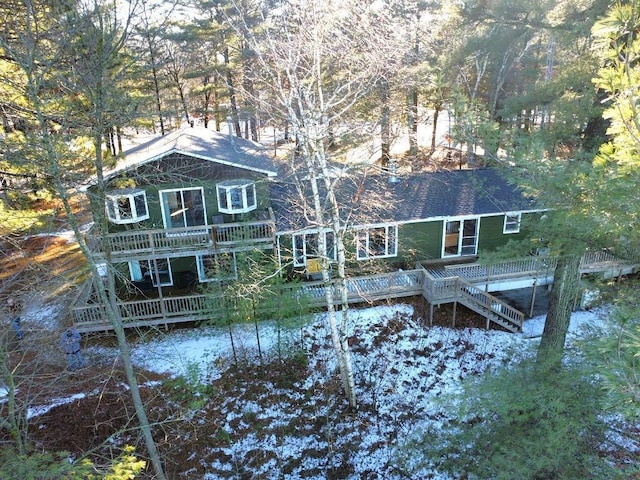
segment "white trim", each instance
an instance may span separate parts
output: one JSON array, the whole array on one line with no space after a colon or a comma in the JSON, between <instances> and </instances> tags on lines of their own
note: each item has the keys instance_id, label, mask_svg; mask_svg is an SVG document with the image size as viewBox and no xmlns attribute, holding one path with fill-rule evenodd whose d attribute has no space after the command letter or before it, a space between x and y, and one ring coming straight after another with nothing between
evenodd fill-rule
<instances>
[{"instance_id":1,"label":"white trim","mask_svg":"<svg viewBox=\"0 0 640 480\"><path fill-rule=\"evenodd\" d=\"M503 230L503 234L513 234L520 233L522 217L522 212L507 212L504 216ZM510 218L517 218L515 228L507 230L507 226L508 220ZM510 222L513 223L515 222Z\"/></svg>"},{"instance_id":2,"label":"white trim","mask_svg":"<svg viewBox=\"0 0 640 480\"><path fill-rule=\"evenodd\" d=\"M215 157L210 157L202 155L195 154L191 152L183 151L178 149L174 149L166 153L161 155L158 159L171 154L176 153L183 155L192 157L217 163L224 165L232 166L237 168L254 172L265 174L269 177L276 177L278 173L273 171L262 169L257 167L253 167L242 164L219 159Z\"/></svg>"},{"instance_id":3,"label":"white trim","mask_svg":"<svg viewBox=\"0 0 640 480\"><path fill-rule=\"evenodd\" d=\"M126 157L127 152L125 152L125 164L117 167L105 174L105 181L108 181L120 174L149 163L160 160L172 154L178 154L187 156L211 162L234 167L240 169L267 175L267 177L273 178L278 176L277 171L267 170L262 168L249 166L241 163L236 163L217 158L186 151L172 147L153 156L142 160L127 162ZM83 188L88 188L96 183L91 182Z\"/></svg>"},{"instance_id":4,"label":"white trim","mask_svg":"<svg viewBox=\"0 0 640 480\"><path fill-rule=\"evenodd\" d=\"M315 229L308 229L303 231L294 233L291 236L292 241L293 263L294 267L306 267L309 258L318 258L318 254L309 254L307 251L307 236L311 236L314 235L319 236L321 230ZM322 232L325 236L325 240L328 234L334 235L332 247L330 251L328 251L328 256L330 260L336 261L337 257L337 251L335 243L335 235L332 229L323 229ZM296 237L302 238L302 254L297 256ZM299 256L303 261L298 261ZM326 247L329 247L328 242Z\"/></svg>"},{"instance_id":5,"label":"white trim","mask_svg":"<svg viewBox=\"0 0 640 480\"><path fill-rule=\"evenodd\" d=\"M257 194L255 185L255 181L246 179L238 179L236 180L228 180L216 183L216 199L219 212L232 215L246 213L253 211L257 209ZM242 207L240 208L233 208L232 194L234 190L240 190ZM221 192L224 196L226 205L224 208L220 202ZM252 193L253 199L253 204L249 204L249 189Z\"/></svg>"},{"instance_id":6,"label":"white trim","mask_svg":"<svg viewBox=\"0 0 640 480\"><path fill-rule=\"evenodd\" d=\"M132 261L128 262L131 279L133 281L142 281L146 277L151 278L154 287L163 286L172 286L174 285L170 258L161 257L156 259L151 259ZM158 260L166 260L167 267L167 271L159 271L168 274L169 281L162 282L158 285L154 269ZM146 262L146 267L147 271L143 276L142 267L143 262Z\"/></svg>"},{"instance_id":7,"label":"white trim","mask_svg":"<svg viewBox=\"0 0 640 480\"><path fill-rule=\"evenodd\" d=\"M375 226L371 226L364 228L356 228L356 256L357 260L362 260L397 257L398 251L398 224L380 224ZM384 229L384 254L372 254L370 246L371 230ZM366 244L362 247L362 241ZM390 243L390 236L392 241Z\"/></svg>"},{"instance_id":8,"label":"white trim","mask_svg":"<svg viewBox=\"0 0 640 480\"><path fill-rule=\"evenodd\" d=\"M141 189L135 189L128 191L120 191L114 190L105 194L105 206L107 218L111 223L118 224L130 224L139 222L150 218L148 204L145 190ZM127 218L121 218L121 212L118 203L118 199L126 198L128 202L131 213L131 217ZM137 207L135 197L143 196L146 214L142 215L138 215ZM110 214L115 213L115 218Z\"/></svg>"},{"instance_id":9,"label":"white trim","mask_svg":"<svg viewBox=\"0 0 640 480\"><path fill-rule=\"evenodd\" d=\"M204 195L204 187L185 187L181 188L177 188L158 190L158 197L161 208L161 212L163 223L165 229L180 228L184 227L173 227L167 224L167 214L165 206L165 202L163 196L164 193L179 192L191 191L195 190L199 190L201 195L203 211L203 222L202 226L207 226L208 224L205 196ZM185 227L188 227L185 220ZM194 226L200 226L199 224ZM184 208L182 211L184 212ZM184 220L184 214L183 217Z\"/></svg>"},{"instance_id":10,"label":"white trim","mask_svg":"<svg viewBox=\"0 0 640 480\"><path fill-rule=\"evenodd\" d=\"M206 272L204 265L204 259L205 255L203 254L196 255L196 263L198 274L198 279L200 283L204 283L214 281L218 281L234 279L238 279L237 265L237 261L236 257L235 252L230 252L224 255L232 255L233 261L233 275L225 277L221 277L213 278L207 277ZM205 254L209 257L214 257L219 254Z\"/></svg>"},{"instance_id":11,"label":"white trim","mask_svg":"<svg viewBox=\"0 0 640 480\"><path fill-rule=\"evenodd\" d=\"M442 233L442 239L441 258L447 258L477 255L480 229L481 217L479 216L462 216L460 217L448 217L443 220ZM469 238L464 236L464 221L474 220L476 223L474 236L473 253L463 253L463 248L468 247L463 244L465 238ZM459 230L455 233L457 237L456 253L446 253L447 244L446 240L447 232L447 224L451 222L460 222Z\"/></svg>"}]
</instances>

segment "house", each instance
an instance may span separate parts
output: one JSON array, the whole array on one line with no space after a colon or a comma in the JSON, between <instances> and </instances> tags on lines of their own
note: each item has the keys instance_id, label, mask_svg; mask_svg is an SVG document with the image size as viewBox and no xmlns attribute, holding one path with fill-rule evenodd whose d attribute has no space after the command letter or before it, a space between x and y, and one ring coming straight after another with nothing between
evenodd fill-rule
<instances>
[{"instance_id":1,"label":"house","mask_svg":"<svg viewBox=\"0 0 640 480\"><path fill-rule=\"evenodd\" d=\"M347 250L347 262L354 271L371 269L380 270L385 263L391 268L412 268L416 261L454 262L475 259L480 251L491 251L511 240L522 240L527 234L523 227L525 217L535 218L540 212L522 192L496 169L481 169L426 172L390 177L384 174L355 176L338 180L337 194L343 207L344 222L349 217L350 227L346 236ZM276 220L276 233L280 264L292 263L295 268L305 271L316 261L318 237L321 229L305 227L308 214L300 209L299 186L296 182L280 182L272 185L272 199ZM333 233L325 228L328 246L333 246ZM330 260L335 260L335 249L330 249Z\"/></svg>"},{"instance_id":2,"label":"house","mask_svg":"<svg viewBox=\"0 0 640 480\"><path fill-rule=\"evenodd\" d=\"M87 236L88 244L98 260L113 265L117 272L120 313L126 326L142 326L211 319L211 310L204 307L205 299L200 287L210 282L223 283L238 278L237 259L241 253L258 249L276 257L285 272L317 275L317 241L322 233L331 247L334 233L310 224L310 212L300 208L299 193L306 183L282 172L261 146L246 140L202 128L186 128L128 150L120 163L105 175L105 196L93 196L96 186L88 187L96 220L94 229ZM481 250L492 250L511 239L524 238L523 217L539 213L528 200L495 169L478 169L397 175L393 177L383 174L344 174L336 179L337 193L349 224L346 237L348 275L356 282L358 275L413 269L418 261L453 262L466 259L474 260ZM110 329L99 301L90 288L81 294L73 310L74 322L81 331ZM393 283L396 296L421 294L424 274L417 270L407 276L386 282L387 287ZM355 285L353 301L367 301L372 298L388 298L388 288L375 294ZM305 288L323 289L310 283ZM329 253L335 260L335 248Z\"/></svg>"},{"instance_id":3,"label":"house","mask_svg":"<svg viewBox=\"0 0 640 480\"><path fill-rule=\"evenodd\" d=\"M105 175L105 205L96 204L95 186L88 189L96 217L104 212L104 222L97 218L96 225L104 225L105 232L92 231L89 235L89 244L96 255L114 264L121 274L121 286L134 286L132 292L156 289L162 295L162 288L185 288L195 284L236 278L235 255L238 251L274 248L274 220L270 202L269 183L278 173L271 159L257 143L202 128L187 128L152 140L127 151L122 162ZM105 233L106 247L98 238L98 233Z\"/></svg>"}]
</instances>

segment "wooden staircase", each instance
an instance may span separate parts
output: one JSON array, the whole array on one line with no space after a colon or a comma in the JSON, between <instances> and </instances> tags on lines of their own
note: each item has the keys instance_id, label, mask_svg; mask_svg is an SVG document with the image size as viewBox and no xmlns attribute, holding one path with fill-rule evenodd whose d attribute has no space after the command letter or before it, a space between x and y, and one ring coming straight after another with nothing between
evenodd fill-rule
<instances>
[{"instance_id":1,"label":"wooden staircase","mask_svg":"<svg viewBox=\"0 0 640 480\"><path fill-rule=\"evenodd\" d=\"M487 330L493 322L511 332L521 332L525 314L487 292L487 284L483 281L465 279L459 276L447 275L448 271L440 270L428 270L424 269L423 295L430 305L430 324L433 320L433 308L441 304L454 303L454 316L453 321L455 325L455 310L458 303L483 316L486 320Z\"/></svg>"},{"instance_id":2,"label":"wooden staircase","mask_svg":"<svg viewBox=\"0 0 640 480\"><path fill-rule=\"evenodd\" d=\"M489 329L491 322L495 323L512 332L521 332L525 314L516 309L510 305L491 295L479 287L468 282L458 277L459 288L457 298L457 302L465 306L471 310L483 316L486 320L486 328Z\"/></svg>"}]
</instances>

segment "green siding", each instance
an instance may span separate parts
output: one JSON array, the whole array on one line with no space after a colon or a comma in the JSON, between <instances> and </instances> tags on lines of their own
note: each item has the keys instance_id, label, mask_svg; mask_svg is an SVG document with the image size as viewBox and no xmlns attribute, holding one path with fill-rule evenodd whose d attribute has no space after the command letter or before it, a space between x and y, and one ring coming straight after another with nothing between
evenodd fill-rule
<instances>
[{"instance_id":1,"label":"green siding","mask_svg":"<svg viewBox=\"0 0 640 480\"><path fill-rule=\"evenodd\" d=\"M478 250L480 252L484 251L487 252L493 251L511 241L516 241L525 239L527 235L525 231L522 230L518 233L503 234L504 221L505 215L498 215L500 216L482 217L480 222L480 226ZM524 223L524 214L522 220Z\"/></svg>"},{"instance_id":2,"label":"green siding","mask_svg":"<svg viewBox=\"0 0 640 480\"><path fill-rule=\"evenodd\" d=\"M399 238L398 252L399 256L403 261L411 263L417 260L426 260L441 258L443 221L434 221L432 222L416 223L400 225L398 234Z\"/></svg>"}]
</instances>

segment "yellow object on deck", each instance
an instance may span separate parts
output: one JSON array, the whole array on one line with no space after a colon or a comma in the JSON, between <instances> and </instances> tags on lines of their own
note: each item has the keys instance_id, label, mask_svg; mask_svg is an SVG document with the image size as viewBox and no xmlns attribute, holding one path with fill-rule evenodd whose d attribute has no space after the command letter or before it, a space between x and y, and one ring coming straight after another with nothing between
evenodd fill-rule
<instances>
[{"instance_id":1,"label":"yellow object on deck","mask_svg":"<svg viewBox=\"0 0 640 480\"><path fill-rule=\"evenodd\" d=\"M321 273L322 269L321 259L317 258L309 258L311 259L307 259L306 268L307 274L310 275Z\"/></svg>"}]
</instances>

